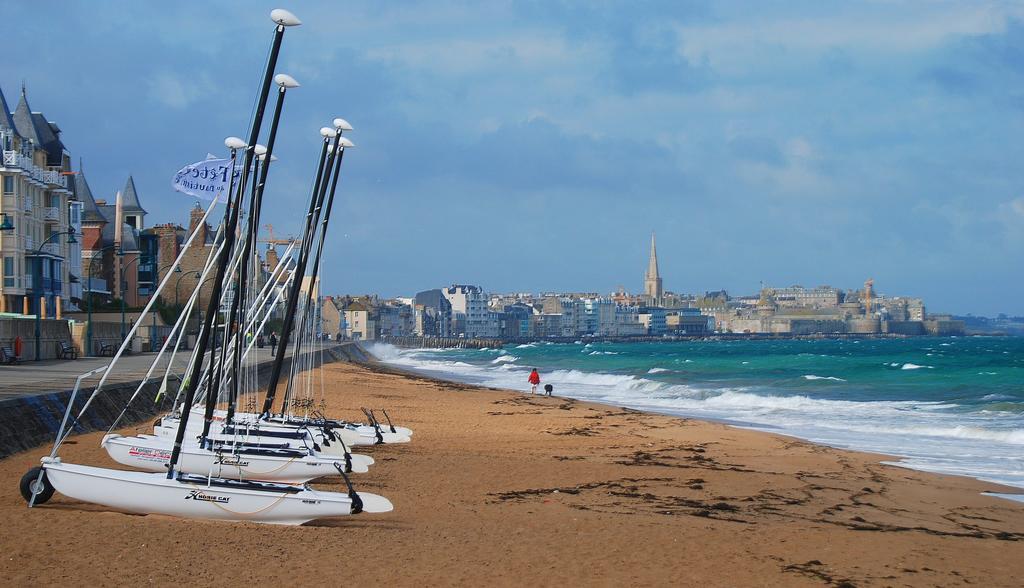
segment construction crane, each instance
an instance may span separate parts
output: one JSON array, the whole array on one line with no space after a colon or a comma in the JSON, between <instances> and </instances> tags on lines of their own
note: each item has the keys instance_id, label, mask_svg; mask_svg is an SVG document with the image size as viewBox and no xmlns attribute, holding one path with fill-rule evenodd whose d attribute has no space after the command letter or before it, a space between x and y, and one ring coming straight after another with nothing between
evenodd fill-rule
<instances>
[{"instance_id":1,"label":"construction crane","mask_svg":"<svg viewBox=\"0 0 1024 588\"><path fill-rule=\"evenodd\" d=\"M871 315L872 298L873 290L873 279L869 278L864 284L865 315L866 317Z\"/></svg>"},{"instance_id":2,"label":"construction crane","mask_svg":"<svg viewBox=\"0 0 1024 588\"><path fill-rule=\"evenodd\" d=\"M259 239L259 242L263 243L267 243L273 245L288 245L296 240L290 236L286 239L274 239L273 226L270 224L266 224L265 227L270 237L266 239Z\"/></svg>"}]
</instances>

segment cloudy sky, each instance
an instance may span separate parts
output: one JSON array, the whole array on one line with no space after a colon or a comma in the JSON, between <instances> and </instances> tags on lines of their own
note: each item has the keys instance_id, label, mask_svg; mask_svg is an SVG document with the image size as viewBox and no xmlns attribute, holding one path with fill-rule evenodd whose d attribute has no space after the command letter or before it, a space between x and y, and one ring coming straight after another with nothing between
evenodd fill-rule
<instances>
[{"instance_id":1,"label":"cloudy sky","mask_svg":"<svg viewBox=\"0 0 1024 588\"><path fill-rule=\"evenodd\" d=\"M306 23L286 34L279 68L304 85L288 95L266 214L279 234L298 233L318 153L317 128L336 115L351 120L358 149L347 155L327 253L327 291L404 295L454 282L481 284L490 291L611 291L619 285L639 291L651 232L656 231L665 288L682 293L718 289L747 294L764 284L857 287L871 277L881 293L925 296L929 311L1024 314L1024 4L1017 2L799 2L536 2L295 2L289 7ZM133 173L150 223L185 222L193 200L168 189L174 170L221 148L224 135L244 135L273 29L267 15L278 2L67 2L43 11L36 2L2 1L6 22L0 85L13 109L24 79L31 107L59 123L72 156L81 158L94 193L110 198Z\"/></svg>"}]
</instances>

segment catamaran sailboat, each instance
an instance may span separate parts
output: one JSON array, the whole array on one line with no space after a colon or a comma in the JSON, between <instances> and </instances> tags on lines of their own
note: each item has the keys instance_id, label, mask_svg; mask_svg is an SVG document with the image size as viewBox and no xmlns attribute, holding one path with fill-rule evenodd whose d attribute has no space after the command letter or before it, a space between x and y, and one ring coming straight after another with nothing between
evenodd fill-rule
<instances>
[{"instance_id":1,"label":"catamaran sailboat","mask_svg":"<svg viewBox=\"0 0 1024 588\"><path fill-rule=\"evenodd\" d=\"M183 249L108 366L79 376L50 455L23 477L20 489L30 506L45 503L56 491L67 497L130 512L161 514L184 517L297 525L321 517L392 511L394 505L382 496L354 491L346 471L365 468L371 461L350 456L350 465L308 449L304 455L295 447L256 447L209 435L221 382L230 383L227 391L228 411L224 422L231 425L243 377L243 331L228 332L233 326L249 324L248 307L242 304L254 284L248 272L258 229L259 213L286 91L299 85L281 73L273 79L279 87L266 149L257 146L284 31L302 23L288 11L277 9L271 12L275 32L247 142L232 137L224 142L231 152L230 169L235 170L238 150L245 154L239 172L230 174L221 241L215 256L216 274L193 359L181 384L184 398L173 441L157 436L106 436L102 444L114 455L131 454L133 448L158 446L169 451L166 461L161 453L148 468L133 460L131 465L159 472L124 471L63 462L57 453L68 434L71 411L83 379L103 371L103 377L79 414L79 418L99 392L145 315L149 312L184 255ZM266 405L272 404L294 318L317 222L323 216L314 278L345 148L353 144L339 134L351 127L346 124L324 132L322 149L301 248L292 278L281 345L275 358ZM303 480L335 471L344 480L345 492L330 492L307 485L270 482L250 478L274 476L269 457L283 461L281 479ZM187 442L197 389L204 374L212 389L207 389L200 443ZM215 362L215 321L223 304L230 305L219 362ZM239 221L248 185L251 189L246 208L248 227L240 231ZM257 453L244 453L242 449L266 452L243 466L241 462ZM225 346L233 344L233 355L227 356ZM250 174L257 173L259 179L250 184ZM311 305L306 301L303 324ZM236 245L236 234L243 235L242 243ZM216 197L206 214L210 214L217 202ZM330 182L330 197L324 206Z\"/></svg>"}]
</instances>

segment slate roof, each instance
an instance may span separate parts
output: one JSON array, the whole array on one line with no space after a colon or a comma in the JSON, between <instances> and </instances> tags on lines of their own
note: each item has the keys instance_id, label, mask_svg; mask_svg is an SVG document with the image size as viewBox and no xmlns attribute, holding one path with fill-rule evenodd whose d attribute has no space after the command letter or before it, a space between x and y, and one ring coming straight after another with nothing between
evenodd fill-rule
<instances>
[{"instance_id":1,"label":"slate roof","mask_svg":"<svg viewBox=\"0 0 1024 588\"><path fill-rule=\"evenodd\" d=\"M14 121L11 115L11 111L1 89L0 90L0 129L11 130L17 131Z\"/></svg>"},{"instance_id":2,"label":"slate roof","mask_svg":"<svg viewBox=\"0 0 1024 588\"><path fill-rule=\"evenodd\" d=\"M57 166L62 165L64 146L57 135L59 129L55 130L57 125L51 125L41 113L32 112L28 104L24 87L23 87L20 99L12 117L17 132L23 137L33 142L36 148L45 150L47 154L47 165Z\"/></svg>"},{"instance_id":3,"label":"slate roof","mask_svg":"<svg viewBox=\"0 0 1024 588\"><path fill-rule=\"evenodd\" d=\"M134 182L133 177L129 176L122 194L122 205L125 213L137 213L148 214L141 206Z\"/></svg>"},{"instance_id":4,"label":"slate roof","mask_svg":"<svg viewBox=\"0 0 1024 588\"><path fill-rule=\"evenodd\" d=\"M344 309L346 311L369 311L368 307L363 303L359 301L353 301L348 304Z\"/></svg>"},{"instance_id":5,"label":"slate roof","mask_svg":"<svg viewBox=\"0 0 1024 588\"><path fill-rule=\"evenodd\" d=\"M122 245L121 249L126 252L130 252L139 251L135 230L129 224L124 224L122 231ZM101 240L104 247L115 244L115 224L108 222L101 230ZM113 210L110 215L113 216Z\"/></svg>"},{"instance_id":6,"label":"slate roof","mask_svg":"<svg viewBox=\"0 0 1024 588\"><path fill-rule=\"evenodd\" d=\"M87 181L80 162L78 173L73 176L73 181L69 182L74 186L73 190L77 198L83 202L83 214L82 218L83 222L108 222L108 218L102 213L96 203L93 195Z\"/></svg>"}]
</instances>

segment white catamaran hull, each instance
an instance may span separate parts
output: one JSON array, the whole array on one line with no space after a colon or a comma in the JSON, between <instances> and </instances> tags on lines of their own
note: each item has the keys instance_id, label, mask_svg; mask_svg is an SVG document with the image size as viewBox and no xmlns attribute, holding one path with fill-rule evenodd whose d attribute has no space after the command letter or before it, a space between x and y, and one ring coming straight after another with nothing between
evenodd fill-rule
<instances>
[{"instance_id":1,"label":"white catamaran hull","mask_svg":"<svg viewBox=\"0 0 1024 588\"><path fill-rule=\"evenodd\" d=\"M168 515L181 517L296 525L320 518L351 514L352 501L347 494L303 488L295 492L220 487L215 485L195 484L167 478L165 474L121 471L66 463L52 462L43 465L49 481L58 492L70 498L135 513ZM357 493L363 504L363 513L381 513L393 510L393 505L384 497L367 493Z\"/></svg>"},{"instance_id":2,"label":"white catamaran hull","mask_svg":"<svg viewBox=\"0 0 1024 588\"><path fill-rule=\"evenodd\" d=\"M182 448L177 469L182 472L234 479L288 482L305 482L316 478L339 474L335 464L345 466L344 462L336 458L315 456L289 457L245 453L215 452L186 442ZM167 472L174 441L153 436L138 436L128 437L112 434L104 438L102 446L114 461L130 467L152 472ZM364 460L358 460L353 455L352 472L363 473L368 472L368 466Z\"/></svg>"},{"instance_id":3,"label":"white catamaran hull","mask_svg":"<svg viewBox=\"0 0 1024 588\"><path fill-rule=\"evenodd\" d=\"M332 428L332 433L341 438L348 447L377 445L377 437L375 427L362 425L357 427L347 428ZM268 423L264 421L257 421L247 422L240 419L235 426L240 429L250 428L252 435L259 435L261 431L272 432L278 431L287 432L297 431L300 427L281 424ZM384 444L406 443L410 441L410 436L398 432L392 433L388 430L382 429L381 437ZM189 432L201 432L203 425L203 416L193 413L187 425ZM321 430L312 425L304 429L309 431L315 441L322 446L324 438ZM179 422L177 418L166 416L159 421L162 426L176 430ZM215 417L219 422L224 419ZM258 423L253 426L252 422Z\"/></svg>"},{"instance_id":4,"label":"white catamaran hull","mask_svg":"<svg viewBox=\"0 0 1024 588\"><path fill-rule=\"evenodd\" d=\"M321 435L316 435L319 441L308 436L302 439L290 439L261 436L257 434L222 434L211 431L209 437L212 441L231 443L235 442L264 445L271 445L287 444L290 448L302 449L311 447L314 441L320 448L315 454L339 460L343 460L345 456L345 447L340 443L334 441L329 445L323 444ZM176 426L165 426L159 424L154 426L154 435L160 438L172 440L176 437ZM356 460L363 462L368 466L375 463L373 458L366 455L349 453L354 464ZM193 438L199 436L199 430L193 431L189 433L194 433Z\"/></svg>"},{"instance_id":5,"label":"white catamaran hull","mask_svg":"<svg viewBox=\"0 0 1024 588\"><path fill-rule=\"evenodd\" d=\"M254 413L236 412L234 418L236 422L259 422L263 424L274 424L274 421L262 421L259 415ZM381 424L381 432L395 434L404 437L412 437L413 431L406 427L398 426L394 426L395 431L391 431L391 425ZM355 423L349 423L353 430L357 430L364 435L373 435L376 429L371 425ZM221 420L226 418L227 412L222 410L214 410L214 419ZM310 426L314 426L316 421L311 419ZM193 414L202 414L201 412L194 410Z\"/></svg>"}]
</instances>

